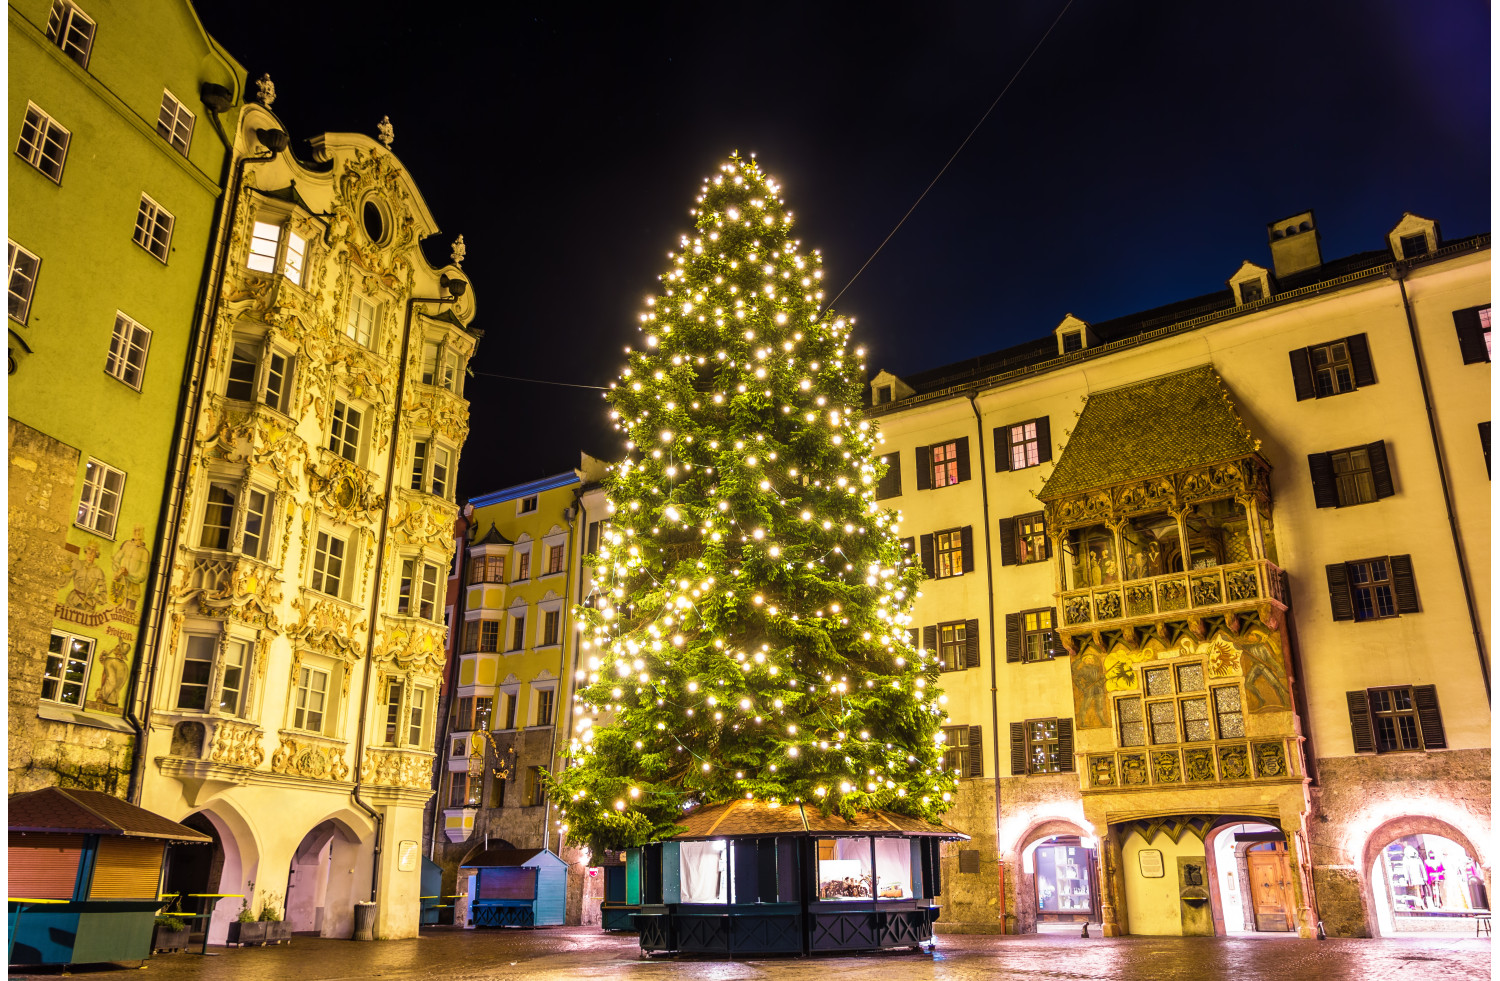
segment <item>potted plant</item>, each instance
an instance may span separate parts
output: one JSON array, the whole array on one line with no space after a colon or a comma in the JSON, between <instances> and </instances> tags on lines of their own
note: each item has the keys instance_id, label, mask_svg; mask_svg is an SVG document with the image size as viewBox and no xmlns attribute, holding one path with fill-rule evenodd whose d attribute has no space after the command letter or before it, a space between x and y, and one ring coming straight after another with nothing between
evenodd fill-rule
<instances>
[{"instance_id":1,"label":"potted plant","mask_svg":"<svg viewBox=\"0 0 1500 981\"><path fill-rule=\"evenodd\" d=\"M283 941L290 942L291 938L290 924L285 921L280 894L271 893L264 899L259 918L266 930L265 941L279 943Z\"/></svg>"},{"instance_id":2,"label":"potted plant","mask_svg":"<svg viewBox=\"0 0 1500 981\"><path fill-rule=\"evenodd\" d=\"M250 907L248 898L244 898L236 920L230 923L227 938L227 943L243 945L254 944L265 944L267 923L259 920Z\"/></svg>"},{"instance_id":3,"label":"potted plant","mask_svg":"<svg viewBox=\"0 0 1500 981\"><path fill-rule=\"evenodd\" d=\"M163 912L156 915L152 944L152 952L185 950L189 944L190 928L189 922L176 916L171 912Z\"/></svg>"}]
</instances>

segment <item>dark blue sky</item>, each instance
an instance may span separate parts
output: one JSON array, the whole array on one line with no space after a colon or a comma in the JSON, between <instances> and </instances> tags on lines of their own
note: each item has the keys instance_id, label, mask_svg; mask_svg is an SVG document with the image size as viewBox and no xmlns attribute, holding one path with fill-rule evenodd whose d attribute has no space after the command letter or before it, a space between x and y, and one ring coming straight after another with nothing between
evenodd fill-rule
<instances>
[{"instance_id":1,"label":"dark blue sky","mask_svg":"<svg viewBox=\"0 0 1500 981\"><path fill-rule=\"evenodd\" d=\"M413 173L443 231L428 253L445 261L452 236L464 233L484 337L475 371L607 385L636 335L636 317L682 230L699 182L730 149L752 152L783 185L805 248L821 248L835 293L879 244L999 92L1066 1L958 4L672 3L642 15L643 4L459 4L375 14L359 3L200 4L204 24L255 76L269 70L279 89L275 108L297 141L320 131L373 131L383 113L393 119L396 152ZM1490 229L1490 8L1483 2L1128 3L1076 0L1050 38L928 199L838 303L871 351L870 367L908 374L1047 334L1067 311L1095 322L1219 289L1244 258L1269 265L1265 223L1310 207L1316 210L1325 259L1377 248L1406 209L1438 220L1448 238ZM479 378L469 379L473 432L463 454L458 491L463 498L575 466L579 449L612 458L622 452L597 393Z\"/></svg>"}]
</instances>

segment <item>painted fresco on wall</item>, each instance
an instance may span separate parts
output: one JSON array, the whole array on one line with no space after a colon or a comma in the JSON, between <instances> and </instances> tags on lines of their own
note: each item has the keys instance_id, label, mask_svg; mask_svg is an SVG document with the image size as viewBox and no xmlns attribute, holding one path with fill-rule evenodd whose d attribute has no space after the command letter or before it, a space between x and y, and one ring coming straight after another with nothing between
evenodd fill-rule
<instances>
[{"instance_id":1,"label":"painted fresco on wall","mask_svg":"<svg viewBox=\"0 0 1500 981\"><path fill-rule=\"evenodd\" d=\"M145 541L143 525L135 525L131 538L117 544L109 556L101 553L101 543L91 535L82 544L64 543L68 553L63 562L64 582L57 595L53 615L69 631L94 640L94 660L83 705L85 709L117 714L121 711L136 639L141 599L152 555Z\"/></svg>"},{"instance_id":2,"label":"painted fresco on wall","mask_svg":"<svg viewBox=\"0 0 1500 981\"><path fill-rule=\"evenodd\" d=\"M1241 656L1244 672L1244 687L1246 699L1246 711L1255 714L1267 712L1291 710L1292 706L1282 654L1274 636L1259 634L1256 641L1243 646Z\"/></svg>"},{"instance_id":3,"label":"painted fresco on wall","mask_svg":"<svg viewBox=\"0 0 1500 981\"><path fill-rule=\"evenodd\" d=\"M1104 659L1091 649L1072 658L1071 671L1075 701L1076 727L1081 729L1094 728L1104 728L1110 726Z\"/></svg>"}]
</instances>

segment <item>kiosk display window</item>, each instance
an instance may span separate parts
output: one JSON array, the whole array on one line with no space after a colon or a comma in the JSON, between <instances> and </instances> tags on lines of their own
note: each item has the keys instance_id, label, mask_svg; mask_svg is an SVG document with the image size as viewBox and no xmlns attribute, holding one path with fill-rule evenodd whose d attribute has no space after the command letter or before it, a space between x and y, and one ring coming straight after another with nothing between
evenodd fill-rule
<instances>
[{"instance_id":1,"label":"kiosk display window","mask_svg":"<svg viewBox=\"0 0 1500 981\"><path fill-rule=\"evenodd\" d=\"M1039 909L1043 912L1071 913L1088 912L1091 907L1089 850L1077 845L1043 845L1036 848L1035 857Z\"/></svg>"}]
</instances>

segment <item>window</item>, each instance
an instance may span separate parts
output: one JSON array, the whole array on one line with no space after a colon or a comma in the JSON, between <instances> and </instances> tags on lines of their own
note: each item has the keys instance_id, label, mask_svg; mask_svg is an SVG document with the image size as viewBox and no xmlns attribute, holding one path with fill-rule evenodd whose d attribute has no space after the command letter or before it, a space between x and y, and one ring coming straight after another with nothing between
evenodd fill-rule
<instances>
[{"instance_id":1,"label":"window","mask_svg":"<svg viewBox=\"0 0 1500 981\"><path fill-rule=\"evenodd\" d=\"M399 736L401 732L401 725L403 702L406 686L400 681L391 681L388 685L386 698L387 712L385 738L385 744L392 746L399 745Z\"/></svg>"},{"instance_id":2,"label":"window","mask_svg":"<svg viewBox=\"0 0 1500 981\"><path fill-rule=\"evenodd\" d=\"M410 486L412 490L425 490L434 495L447 499L451 481L453 451L435 440L415 442L413 450L413 462Z\"/></svg>"},{"instance_id":3,"label":"window","mask_svg":"<svg viewBox=\"0 0 1500 981\"><path fill-rule=\"evenodd\" d=\"M1296 398L1300 401L1312 398L1323 398L1352 391L1376 383L1366 334L1358 334L1334 341L1289 352Z\"/></svg>"},{"instance_id":4,"label":"window","mask_svg":"<svg viewBox=\"0 0 1500 981\"><path fill-rule=\"evenodd\" d=\"M482 731L489 729L492 720L493 704L493 698L489 696L475 696L474 701L474 729Z\"/></svg>"},{"instance_id":5,"label":"window","mask_svg":"<svg viewBox=\"0 0 1500 981\"><path fill-rule=\"evenodd\" d=\"M1034 419L994 429L995 469L999 471L1026 469L1051 460L1050 427L1049 416Z\"/></svg>"},{"instance_id":6,"label":"window","mask_svg":"<svg viewBox=\"0 0 1500 981\"><path fill-rule=\"evenodd\" d=\"M38 170L55 182L60 181L71 136L70 132L33 103L28 103L18 143L16 153Z\"/></svg>"},{"instance_id":7,"label":"window","mask_svg":"<svg viewBox=\"0 0 1500 981\"><path fill-rule=\"evenodd\" d=\"M516 721L518 702L518 692L512 692L505 695L506 701L505 717L503 729L512 730L516 728Z\"/></svg>"},{"instance_id":8,"label":"window","mask_svg":"<svg viewBox=\"0 0 1500 981\"><path fill-rule=\"evenodd\" d=\"M1184 664L1143 669L1138 672L1144 694L1144 715L1141 695L1130 696L1116 700L1120 746L1143 746L1147 734L1152 744L1210 741L1214 738L1213 723L1216 716L1222 734L1239 729L1237 735L1243 735L1238 688L1214 689L1214 711L1211 716L1204 667L1200 661Z\"/></svg>"},{"instance_id":9,"label":"window","mask_svg":"<svg viewBox=\"0 0 1500 981\"><path fill-rule=\"evenodd\" d=\"M142 194L134 231L133 241L164 263L167 261L175 218L147 195Z\"/></svg>"},{"instance_id":10,"label":"window","mask_svg":"<svg viewBox=\"0 0 1500 981\"><path fill-rule=\"evenodd\" d=\"M1055 657L1060 648L1055 631L1055 611L1051 608L1041 608L1006 615L1006 661L1012 663L1048 661Z\"/></svg>"},{"instance_id":11,"label":"window","mask_svg":"<svg viewBox=\"0 0 1500 981\"><path fill-rule=\"evenodd\" d=\"M966 654L968 643L967 620L937 625L937 652L941 670L946 671L958 670L966 667L967 659Z\"/></svg>"},{"instance_id":12,"label":"window","mask_svg":"<svg viewBox=\"0 0 1500 981\"><path fill-rule=\"evenodd\" d=\"M1429 251L1427 235L1423 231L1414 234L1401 236L1400 241L1401 250L1403 259L1412 259L1427 254Z\"/></svg>"},{"instance_id":13,"label":"window","mask_svg":"<svg viewBox=\"0 0 1500 981\"><path fill-rule=\"evenodd\" d=\"M929 577L937 579L955 577L973 571L971 528L966 527L921 536L922 564Z\"/></svg>"},{"instance_id":14,"label":"window","mask_svg":"<svg viewBox=\"0 0 1500 981\"><path fill-rule=\"evenodd\" d=\"M1386 445L1380 442L1325 453L1310 454L1308 458L1313 484L1316 507L1346 507L1372 502L1395 494Z\"/></svg>"},{"instance_id":15,"label":"window","mask_svg":"<svg viewBox=\"0 0 1500 981\"><path fill-rule=\"evenodd\" d=\"M496 555L485 556L481 555L471 557L469 583L500 583L504 581L504 558Z\"/></svg>"},{"instance_id":16,"label":"window","mask_svg":"<svg viewBox=\"0 0 1500 981\"><path fill-rule=\"evenodd\" d=\"M377 307L375 303L361 294L352 293L344 326L344 334L364 347L371 347L374 335L374 329L377 313Z\"/></svg>"},{"instance_id":17,"label":"window","mask_svg":"<svg viewBox=\"0 0 1500 981\"><path fill-rule=\"evenodd\" d=\"M589 523L587 535L587 545L586 554L591 555L597 553L599 544L601 521L594 521Z\"/></svg>"},{"instance_id":18,"label":"window","mask_svg":"<svg viewBox=\"0 0 1500 981\"><path fill-rule=\"evenodd\" d=\"M252 487L245 492L243 506L243 525L240 531L240 547L236 548L234 542L235 522L240 495L237 484L216 480L209 484L198 548L224 551L237 551L254 558L263 559L267 534L270 500L269 492Z\"/></svg>"},{"instance_id":19,"label":"window","mask_svg":"<svg viewBox=\"0 0 1500 981\"><path fill-rule=\"evenodd\" d=\"M24 324L28 317L40 263L39 258L19 246L13 241L8 241L9 288L8 306L10 318Z\"/></svg>"},{"instance_id":20,"label":"window","mask_svg":"<svg viewBox=\"0 0 1500 981\"><path fill-rule=\"evenodd\" d=\"M1062 334L1062 353L1066 354L1084 349L1083 336L1082 331L1069 331Z\"/></svg>"},{"instance_id":21,"label":"window","mask_svg":"<svg viewBox=\"0 0 1500 981\"><path fill-rule=\"evenodd\" d=\"M1446 737L1434 685L1389 687L1347 692L1355 753L1378 753L1446 749Z\"/></svg>"},{"instance_id":22,"label":"window","mask_svg":"<svg viewBox=\"0 0 1500 981\"><path fill-rule=\"evenodd\" d=\"M91 639L53 631L50 638L40 698L77 707L83 707L86 684L95 642Z\"/></svg>"},{"instance_id":23,"label":"window","mask_svg":"<svg viewBox=\"0 0 1500 981\"><path fill-rule=\"evenodd\" d=\"M1259 281L1252 280L1239 283L1240 303L1247 304L1258 301L1264 298L1264 291L1262 285Z\"/></svg>"},{"instance_id":24,"label":"window","mask_svg":"<svg viewBox=\"0 0 1500 981\"><path fill-rule=\"evenodd\" d=\"M340 399L335 399L330 430L328 449L349 461L358 463L362 412Z\"/></svg>"},{"instance_id":25,"label":"window","mask_svg":"<svg viewBox=\"0 0 1500 981\"><path fill-rule=\"evenodd\" d=\"M958 454L956 442L931 446L932 486L938 488L958 483Z\"/></svg>"},{"instance_id":26,"label":"window","mask_svg":"<svg viewBox=\"0 0 1500 981\"><path fill-rule=\"evenodd\" d=\"M1050 544L1047 536L1043 511L1009 518L1002 518L999 523L1002 565L1017 565L1038 562L1050 558Z\"/></svg>"},{"instance_id":27,"label":"window","mask_svg":"<svg viewBox=\"0 0 1500 981\"><path fill-rule=\"evenodd\" d=\"M122 313L117 314L106 364L106 372L136 390L140 390L152 332Z\"/></svg>"},{"instance_id":28,"label":"window","mask_svg":"<svg viewBox=\"0 0 1500 981\"><path fill-rule=\"evenodd\" d=\"M311 587L315 590L337 597L342 597L345 578L345 565L346 541L342 538L321 530L317 536L316 546L314 554L313 573Z\"/></svg>"},{"instance_id":29,"label":"window","mask_svg":"<svg viewBox=\"0 0 1500 981\"><path fill-rule=\"evenodd\" d=\"M1399 555L1328 565L1326 571L1333 619L1363 621L1388 618L1420 611L1410 555Z\"/></svg>"},{"instance_id":30,"label":"window","mask_svg":"<svg viewBox=\"0 0 1500 981\"><path fill-rule=\"evenodd\" d=\"M1388 561L1380 559L1349 563L1349 579L1354 608L1354 619L1363 620L1396 616L1397 612Z\"/></svg>"},{"instance_id":31,"label":"window","mask_svg":"<svg viewBox=\"0 0 1500 981\"><path fill-rule=\"evenodd\" d=\"M83 68L87 68L96 26L94 21L82 12L80 8L69 0L54 0L49 15L46 33L47 38Z\"/></svg>"},{"instance_id":32,"label":"window","mask_svg":"<svg viewBox=\"0 0 1500 981\"><path fill-rule=\"evenodd\" d=\"M480 620L469 622L466 627L464 649L464 653L479 652L494 652L498 650L498 642L500 622L496 620Z\"/></svg>"},{"instance_id":33,"label":"window","mask_svg":"<svg viewBox=\"0 0 1500 981\"><path fill-rule=\"evenodd\" d=\"M919 490L950 486L970 479L970 468L967 436L954 440L929 446L917 447L916 454L917 486Z\"/></svg>"},{"instance_id":34,"label":"window","mask_svg":"<svg viewBox=\"0 0 1500 981\"><path fill-rule=\"evenodd\" d=\"M553 722L553 714L555 693L554 689L533 689L536 696L536 712L535 725L539 727L551 726Z\"/></svg>"},{"instance_id":35,"label":"window","mask_svg":"<svg viewBox=\"0 0 1500 981\"><path fill-rule=\"evenodd\" d=\"M538 499L536 495L521 498L518 507L518 513L522 514L536 512L538 505Z\"/></svg>"},{"instance_id":36,"label":"window","mask_svg":"<svg viewBox=\"0 0 1500 981\"><path fill-rule=\"evenodd\" d=\"M530 551L521 551L518 557L516 581L522 581L529 578Z\"/></svg>"},{"instance_id":37,"label":"window","mask_svg":"<svg viewBox=\"0 0 1500 981\"><path fill-rule=\"evenodd\" d=\"M1021 767L1017 769L1015 755L1018 747L1012 746L1012 771L1019 773L1051 773L1074 772L1072 719L1031 719L1023 723L1012 724L1012 737L1014 741L1016 727L1020 728L1024 743L1019 749L1024 755L1020 761Z\"/></svg>"},{"instance_id":38,"label":"window","mask_svg":"<svg viewBox=\"0 0 1500 981\"><path fill-rule=\"evenodd\" d=\"M902 492L901 483L900 456L899 451L883 455L880 461L887 465L887 470L877 484L875 494L877 500L900 496Z\"/></svg>"},{"instance_id":39,"label":"window","mask_svg":"<svg viewBox=\"0 0 1500 981\"><path fill-rule=\"evenodd\" d=\"M893 391L893 386L888 385L878 386L874 389L874 405L880 405L887 404L892 401Z\"/></svg>"},{"instance_id":40,"label":"window","mask_svg":"<svg viewBox=\"0 0 1500 981\"><path fill-rule=\"evenodd\" d=\"M524 649L525 645L525 628L526 618L524 614L518 614L512 616L513 626L513 633L511 651L518 651Z\"/></svg>"},{"instance_id":41,"label":"window","mask_svg":"<svg viewBox=\"0 0 1500 981\"><path fill-rule=\"evenodd\" d=\"M1240 690L1238 686L1223 686L1212 689L1213 704L1219 739L1237 738L1246 736L1244 726Z\"/></svg>"},{"instance_id":42,"label":"window","mask_svg":"<svg viewBox=\"0 0 1500 981\"><path fill-rule=\"evenodd\" d=\"M942 744L943 760L943 768L951 771L960 777L982 777L981 726L946 726L941 729L946 741Z\"/></svg>"},{"instance_id":43,"label":"window","mask_svg":"<svg viewBox=\"0 0 1500 981\"><path fill-rule=\"evenodd\" d=\"M298 672L294 693L292 728L315 733L323 733L329 698L329 672L313 666L300 666Z\"/></svg>"},{"instance_id":44,"label":"window","mask_svg":"<svg viewBox=\"0 0 1500 981\"><path fill-rule=\"evenodd\" d=\"M122 472L90 457L86 466L82 493L75 520L76 525L108 538L113 538L118 518L126 475Z\"/></svg>"},{"instance_id":45,"label":"window","mask_svg":"<svg viewBox=\"0 0 1500 981\"><path fill-rule=\"evenodd\" d=\"M200 535L199 548L229 550L235 505L235 492L230 485L219 483L210 483L208 491L202 530Z\"/></svg>"},{"instance_id":46,"label":"window","mask_svg":"<svg viewBox=\"0 0 1500 981\"><path fill-rule=\"evenodd\" d=\"M560 611L543 611L543 629L542 646L548 646L559 644L560 624Z\"/></svg>"},{"instance_id":47,"label":"window","mask_svg":"<svg viewBox=\"0 0 1500 981\"><path fill-rule=\"evenodd\" d=\"M482 793L482 774L472 776L464 770L449 772L450 788L448 802L448 808L476 808L481 805Z\"/></svg>"},{"instance_id":48,"label":"window","mask_svg":"<svg viewBox=\"0 0 1500 981\"><path fill-rule=\"evenodd\" d=\"M437 588L439 576L439 566L414 559L403 559L399 588L397 613L401 615L414 616L430 620L435 619L437 610Z\"/></svg>"},{"instance_id":49,"label":"window","mask_svg":"<svg viewBox=\"0 0 1500 981\"><path fill-rule=\"evenodd\" d=\"M423 343L422 374L422 384L432 385L456 392L459 362L459 355L446 344L430 340Z\"/></svg>"},{"instance_id":50,"label":"window","mask_svg":"<svg viewBox=\"0 0 1500 981\"><path fill-rule=\"evenodd\" d=\"M547 573L549 575L564 572L565 550L563 544L549 546L548 556Z\"/></svg>"},{"instance_id":51,"label":"window","mask_svg":"<svg viewBox=\"0 0 1500 981\"><path fill-rule=\"evenodd\" d=\"M269 273L278 272L297 285L302 285L307 241L301 236L280 224L257 220L252 225L250 249L247 265L252 270ZM283 236L286 240L283 248Z\"/></svg>"},{"instance_id":52,"label":"window","mask_svg":"<svg viewBox=\"0 0 1500 981\"><path fill-rule=\"evenodd\" d=\"M474 728L473 709L474 700L472 696L465 696L454 699L453 708L453 730L458 731L469 731Z\"/></svg>"},{"instance_id":53,"label":"window","mask_svg":"<svg viewBox=\"0 0 1500 981\"><path fill-rule=\"evenodd\" d=\"M230 399L247 402L258 401L282 413L289 413L291 388L292 356L274 347L268 337L254 338L241 336L234 339L225 391L225 396Z\"/></svg>"},{"instance_id":54,"label":"window","mask_svg":"<svg viewBox=\"0 0 1500 981\"><path fill-rule=\"evenodd\" d=\"M1453 311L1463 364L1491 362L1491 345L1490 332L1491 310L1489 305Z\"/></svg>"},{"instance_id":55,"label":"window","mask_svg":"<svg viewBox=\"0 0 1500 981\"><path fill-rule=\"evenodd\" d=\"M545 767L539 766L529 766L526 771L523 806L540 806L545 803L545 784L544 777Z\"/></svg>"},{"instance_id":56,"label":"window","mask_svg":"<svg viewBox=\"0 0 1500 981\"><path fill-rule=\"evenodd\" d=\"M178 709L209 711L213 705L219 713L235 716L240 715L243 709L249 644L245 640L232 639L222 640L223 668L215 691L214 668L219 659L221 637L210 634L187 634L183 666L176 705Z\"/></svg>"},{"instance_id":57,"label":"window","mask_svg":"<svg viewBox=\"0 0 1500 981\"><path fill-rule=\"evenodd\" d=\"M1119 743L1120 747L1137 747L1145 745L1145 731L1140 696L1129 696L1117 700L1115 704L1117 717Z\"/></svg>"},{"instance_id":58,"label":"window","mask_svg":"<svg viewBox=\"0 0 1500 981\"><path fill-rule=\"evenodd\" d=\"M164 90L162 102L156 127L158 132L170 145L184 156L188 155L195 118L194 114L168 90Z\"/></svg>"}]
</instances>

